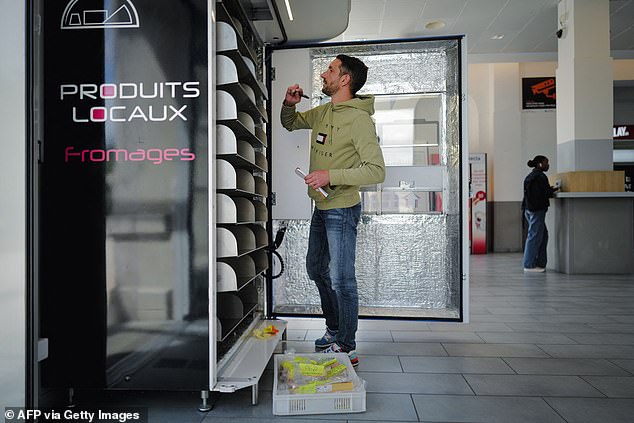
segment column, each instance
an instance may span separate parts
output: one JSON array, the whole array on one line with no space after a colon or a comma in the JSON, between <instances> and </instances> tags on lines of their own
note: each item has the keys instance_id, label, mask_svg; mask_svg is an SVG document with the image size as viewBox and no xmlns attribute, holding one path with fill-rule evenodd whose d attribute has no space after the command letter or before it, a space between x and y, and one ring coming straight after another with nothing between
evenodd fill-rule
<instances>
[{"instance_id":1,"label":"column","mask_svg":"<svg viewBox=\"0 0 634 423\"><path fill-rule=\"evenodd\" d=\"M613 170L613 147L612 136L613 114L613 69L610 54L610 45L609 0L562 0L558 7L558 23L561 34L558 41L557 100L557 172L604 170Z\"/></svg>"}]
</instances>

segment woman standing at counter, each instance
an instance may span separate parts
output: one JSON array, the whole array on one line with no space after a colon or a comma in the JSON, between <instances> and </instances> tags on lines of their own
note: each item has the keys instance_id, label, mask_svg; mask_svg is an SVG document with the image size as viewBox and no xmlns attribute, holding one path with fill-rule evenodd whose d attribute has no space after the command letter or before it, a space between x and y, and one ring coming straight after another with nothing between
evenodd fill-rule
<instances>
[{"instance_id":1,"label":"woman standing at counter","mask_svg":"<svg viewBox=\"0 0 634 423\"><path fill-rule=\"evenodd\" d=\"M545 222L545 215L549 206L549 200L557 189L550 186L547 176L545 174L549 169L549 161L545 156L537 155L533 160L529 160L527 164L533 169L525 179L523 186L523 194L522 209L529 226L524 252L523 265L525 272L544 272L547 264L547 257L546 250L548 239L548 233Z\"/></svg>"}]
</instances>

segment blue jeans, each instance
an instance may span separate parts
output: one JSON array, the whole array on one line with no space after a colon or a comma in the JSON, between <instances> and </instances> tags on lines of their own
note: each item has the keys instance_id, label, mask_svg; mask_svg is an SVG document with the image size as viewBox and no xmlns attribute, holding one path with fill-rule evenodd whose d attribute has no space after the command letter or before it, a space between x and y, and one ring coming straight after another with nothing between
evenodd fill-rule
<instances>
[{"instance_id":1,"label":"blue jeans","mask_svg":"<svg viewBox=\"0 0 634 423\"><path fill-rule=\"evenodd\" d=\"M357 228L361 212L361 204L352 207L326 210L315 209L311 221L309 243L306 261L309 278L315 282L319 292L323 314L326 320L326 326L332 332L336 333L336 343L345 351L350 351L356 349L355 336L358 324L358 298L357 283L355 273L355 263Z\"/></svg>"},{"instance_id":2,"label":"blue jeans","mask_svg":"<svg viewBox=\"0 0 634 423\"><path fill-rule=\"evenodd\" d=\"M533 212L525 209L524 215L529 224L528 233L525 245L523 264L524 268L531 268L538 267L545 268L547 263L547 254L546 250L548 239L548 233L545 222L545 218L546 210L541 210Z\"/></svg>"}]
</instances>

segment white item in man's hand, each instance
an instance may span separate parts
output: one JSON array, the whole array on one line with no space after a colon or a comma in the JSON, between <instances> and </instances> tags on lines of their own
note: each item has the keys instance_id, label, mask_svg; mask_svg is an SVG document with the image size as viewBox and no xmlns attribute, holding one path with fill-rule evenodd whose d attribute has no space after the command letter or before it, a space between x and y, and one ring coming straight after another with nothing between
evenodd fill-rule
<instances>
[{"instance_id":1,"label":"white item in man's hand","mask_svg":"<svg viewBox=\"0 0 634 423\"><path fill-rule=\"evenodd\" d=\"M300 177L303 179L307 176L301 169L302 168L297 167L295 170L295 173ZM317 188L317 191L325 198L329 197L328 196L328 194L323 188L319 187L321 188Z\"/></svg>"}]
</instances>

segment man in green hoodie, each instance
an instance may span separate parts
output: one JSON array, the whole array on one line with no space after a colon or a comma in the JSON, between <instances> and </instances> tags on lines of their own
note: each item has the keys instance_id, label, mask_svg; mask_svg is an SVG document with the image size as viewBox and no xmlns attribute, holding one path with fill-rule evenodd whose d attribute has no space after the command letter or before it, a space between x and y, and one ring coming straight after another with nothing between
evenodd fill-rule
<instances>
[{"instance_id":1,"label":"man in green hoodie","mask_svg":"<svg viewBox=\"0 0 634 423\"><path fill-rule=\"evenodd\" d=\"M357 91L362 88L366 81L368 68L360 59L341 54L337 56L321 76L323 81L322 92L331 98L330 102L304 112L296 112L295 105L301 101L303 90L297 83L287 89L281 112L281 123L288 130L311 129L310 173L305 177L309 196L315 203L310 230L309 245L306 259L308 276L315 282L319 292L322 310L326 321L326 333L315 341L316 348L325 352L347 352L354 367L358 365L355 339L358 323L358 295L355 271L355 260L357 227L361 212L359 189L361 185L383 183L385 176L384 159L379 145L374 122L371 117L374 112L374 97L370 95L356 95ZM321 187L328 193L327 198L318 192Z\"/></svg>"}]
</instances>

